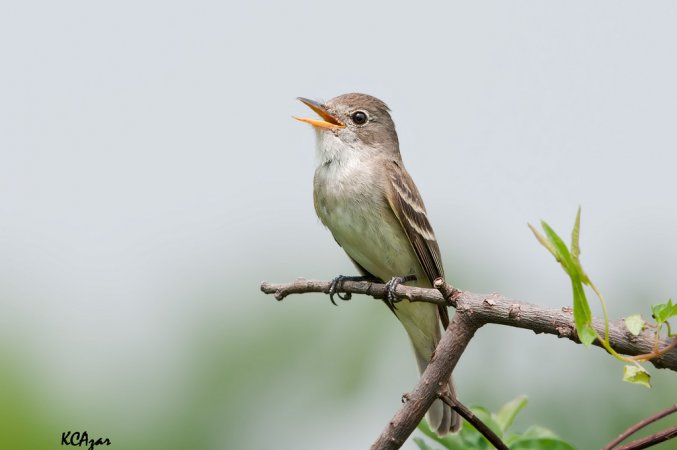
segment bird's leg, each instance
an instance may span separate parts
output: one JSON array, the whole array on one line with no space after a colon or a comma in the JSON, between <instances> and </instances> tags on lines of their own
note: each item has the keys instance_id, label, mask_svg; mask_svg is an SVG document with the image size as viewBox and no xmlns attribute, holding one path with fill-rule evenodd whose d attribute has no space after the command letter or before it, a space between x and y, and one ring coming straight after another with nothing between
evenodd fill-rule
<instances>
[{"instance_id":1,"label":"bird's leg","mask_svg":"<svg viewBox=\"0 0 677 450\"><path fill-rule=\"evenodd\" d=\"M389 281L385 284L386 293L385 300L387 304L392 308L390 309L395 309L395 305L394 305L397 301L396 293L396 289L400 284L405 283L409 281L413 281L417 279L416 275L410 274L409 275L394 277Z\"/></svg>"},{"instance_id":2,"label":"bird's leg","mask_svg":"<svg viewBox=\"0 0 677 450\"><path fill-rule=\"evenodd\" d=\"M381 281L370 275L354 276L349 276L339 275L332 280L329 287L328 292L331 301L335 306L337 305L333 298L335 294L342 300L346 301L350 300L352 296L351 293L346 293L343 297L338 291L340 288L343 281Z\"/></svg>"}]
</instances>

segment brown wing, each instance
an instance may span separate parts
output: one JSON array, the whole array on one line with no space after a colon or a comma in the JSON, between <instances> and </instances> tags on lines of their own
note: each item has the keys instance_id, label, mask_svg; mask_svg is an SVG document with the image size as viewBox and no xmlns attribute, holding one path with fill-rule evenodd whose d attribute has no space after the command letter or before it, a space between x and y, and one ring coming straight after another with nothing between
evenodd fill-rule
<instances>
[{"instance_id":1,"label":"brown wing","mask_svg":"<svg viewBox=\"0 0 677 450\"><path fill-rule=\"evenodd\" d=\"M424 204L420 195L411 177L397 161L390 161L392 165L387 172L389 176L389 183L387 193L387 199L391 208L401 224L424 270L431 285L436 278L444 276L444 272L439 247L432 228L428 220ZM448 313L445 307L439 307L442 322L445 328L448 324Z\"/></svg>"}]
</instances>

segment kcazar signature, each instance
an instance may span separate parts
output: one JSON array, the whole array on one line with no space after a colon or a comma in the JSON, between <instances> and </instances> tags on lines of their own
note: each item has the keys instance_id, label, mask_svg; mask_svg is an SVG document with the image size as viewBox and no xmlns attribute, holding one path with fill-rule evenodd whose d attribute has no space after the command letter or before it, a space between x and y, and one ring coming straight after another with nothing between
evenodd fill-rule
<instances>
[{"instance_id":1,"label":"kcazar signature","mask_svg":"<svg viewBox=\"0 0 677 450\"><path fill-rule=\"evenodd\" d=\"M107 446L112 445L110 439L106 438L90 439L87 431L77 432L68 431L66 432L62 432L61 439L61 446L77 446L81 447L86 444L88 450L94 450L95 447L99 445L105 445Z\"/></svg>"}]
</instances>

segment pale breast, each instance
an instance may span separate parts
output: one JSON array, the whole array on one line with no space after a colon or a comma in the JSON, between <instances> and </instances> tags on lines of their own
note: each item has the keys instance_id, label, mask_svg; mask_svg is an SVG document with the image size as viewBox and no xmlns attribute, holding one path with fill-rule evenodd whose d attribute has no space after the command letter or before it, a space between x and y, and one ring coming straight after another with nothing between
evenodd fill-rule
<instances>
[{"instance_id":1,"label":"pale breast","mask_svg":"<svg viewBox=\"0 0 677 450\"><path fill-rule=\"evenodd\" d=\"M348 254L352 258L367 271L384 280L388 280L392 277L414 273L420 279L425 276L412 248L399 222L391 210L383 191L373 176L373 171L367 170L358 163L332 163L320 165L316 170L314 184L314 201L317 214L325 226L329 228L336 240Z\"/></svg>"}]
</instances>

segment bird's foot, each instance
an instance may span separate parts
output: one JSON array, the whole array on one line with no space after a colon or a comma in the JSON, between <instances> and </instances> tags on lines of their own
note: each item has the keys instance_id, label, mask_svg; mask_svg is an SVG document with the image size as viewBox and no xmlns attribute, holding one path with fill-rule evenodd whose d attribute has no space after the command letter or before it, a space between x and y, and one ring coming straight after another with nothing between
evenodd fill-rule
<instances>
[{"instance_id":1,"label":"bird's foot","mask_svg":"<svg viewBox=\"0 0 677 450\"><path fill-rule=\"evenodd\" d=\"M343 281L375 281L373 277L369 276L349 276L339 275L332 280L329 287L328 292L331 301L335 306L337 305L334 299L334 295L336 295L342 300L347 301L352 298L352 294L348 292L343 295L337 291L341 288Z\"/></svg>"},{"instance_id":2,"label":"bird's foot","mask_svg":"<svg viewBox=\"0 0 677 450\"><path fill-rule=\"evenodd\" d=\"M409 275L394 277L389 281L385 284L386 295L385 293L385 302L392 308L390 309L395 309L395 304L398 300L396 294L396 290L399 285L406 282L415 280L418 278L414 275L409 273Z\"/></svg>"}]
</instances>

